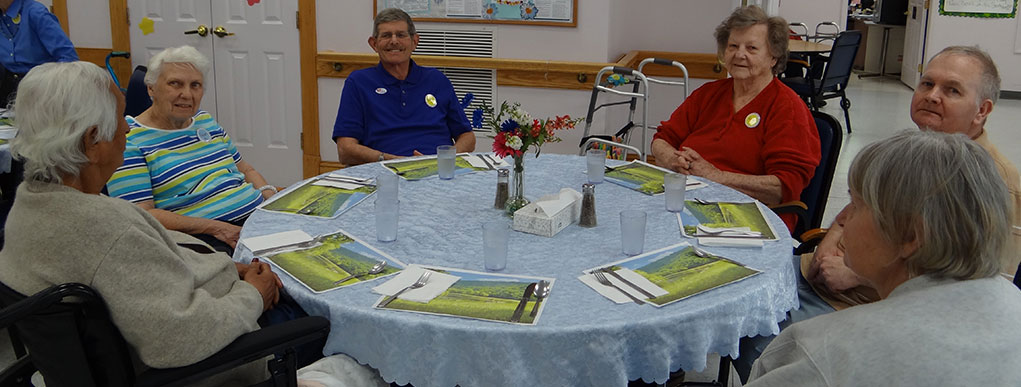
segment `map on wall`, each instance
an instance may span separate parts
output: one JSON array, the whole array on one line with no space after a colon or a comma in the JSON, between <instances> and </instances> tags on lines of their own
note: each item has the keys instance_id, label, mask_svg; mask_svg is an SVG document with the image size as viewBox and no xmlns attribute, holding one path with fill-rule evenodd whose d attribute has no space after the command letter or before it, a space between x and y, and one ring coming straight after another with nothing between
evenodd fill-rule
<instances>
[{"instance_id":1,"label":"map on wall","mask_svg":"<svg viewBox=\"0 0 1021 387\"><path fill-rule=\"evenodd\" d=\"M374 0L374 14L385 8L400 8L417 20L443 22L497 23L527 24L557 26L576 27L577 0Z\"/></svg>"},{"instance_id":2,"label":"map on wall","mask_svg":"<svg viewBox=\"0 0 1021 387\"><path fill-rule=\"evenodd\" d=\"M940 6L939 11L940 15L961 16L983 18L1012 18L1016 15L1017 5L1017 0L940 0Z\"/></svg>"}]
</instances>

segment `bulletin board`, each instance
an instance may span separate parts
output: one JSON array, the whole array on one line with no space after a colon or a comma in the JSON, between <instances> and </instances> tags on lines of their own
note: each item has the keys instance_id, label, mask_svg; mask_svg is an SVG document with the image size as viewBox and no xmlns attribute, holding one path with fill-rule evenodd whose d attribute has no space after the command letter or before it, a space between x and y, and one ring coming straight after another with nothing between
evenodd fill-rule
<instances>
[{"instance_id":1,"label":"bulletin board","mask_svg":"<svg viewBox=\"0 0 1021 387\"><path fill-rule=\"evenodd\" d=\"M578 0L374 0L373 16L380 10L388 8L399 8L405 11L416 21L498 24L511 24L573 27L577 27L577 18Z\"/></svg>"},{"instance_id":2,"label":"bulletin board","mask_svg":"<svg viewBox=\"0 0 1021 387\"><path fill-rule=\"evenodd\" d=\"M1014 18L1017 10L1017 0L940 0L940 4L939 11L940 15L958 16L962 16L982 18Z\"/></svg>"}]
</instances>

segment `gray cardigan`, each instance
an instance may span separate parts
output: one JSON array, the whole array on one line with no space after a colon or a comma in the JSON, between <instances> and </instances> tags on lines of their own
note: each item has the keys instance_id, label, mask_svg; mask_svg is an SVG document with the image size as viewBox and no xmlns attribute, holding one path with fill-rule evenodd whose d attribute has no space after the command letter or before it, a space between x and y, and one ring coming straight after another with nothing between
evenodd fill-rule
<instances>
[{"instance_id":1,"label":"gray cardigan","mask_svg":"<svg viewBox=\"0 0 1021 387\"><path fill-rule=\"evenodd\" d=\"M6 244L0 254L0 281L23 294L30 295L56 284L78 282L88 285L97 291L108 305L113 321L146 366L157 368L177 367L192 364L213 354L242 334L258 329L256 321L262 312L262 296L252 285L240 280L234 263L224 254L200 254L178 246L177 242L202 243L188 235L167 230L144 210L123 200L83 193L62 185L25 181L19 189L5 228ZM223 378L246 384L261 381L266 375L265 362L255 362L230 374L221 376L202 384L230 384Z\"/></svg>"},{"instance_id":2,"label":"gray cardigan","mask_svg":"<svg viewBox=\"0 0 1021 387\"><path fill-rule=\"evenodd\" d=\"M933 279L927 275L909 280L897 287L887 299L875 303L856 306L794 324L782 332L766 349L754 365L748 386L1021 386L1021 292L1013 284L1000 277L963 281Z\"/></svg>"}]
</instances>

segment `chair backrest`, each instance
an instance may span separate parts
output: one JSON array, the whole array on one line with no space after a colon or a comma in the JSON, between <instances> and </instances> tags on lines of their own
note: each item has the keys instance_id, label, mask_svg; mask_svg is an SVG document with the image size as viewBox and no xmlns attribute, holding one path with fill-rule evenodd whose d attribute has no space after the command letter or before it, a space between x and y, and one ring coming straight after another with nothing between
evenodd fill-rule
<instances>
[{"instance_id":1,"label":"chair backrest","mask_svg":"<svg viewBox=\"0 0 1021 387\"><path fill-rule=\"evenodd\" d=\"M126 100L125 115L129 115L135 117L142 113L152 105L152 101L148 94L144 79L147 70L146 66L138 65L133 71L128 83L126 95Z\"/></svg>"},{"instance_id":2,"label":"chair backrest","mask_svg":"<svg viewBox=\"0 0 1021 387\"><path fill-rule=\"evenodd\" d=\"M135 374L127 344L111 320L105 304L99 295L86 285L72 283L53 286L27 298L0 282L0 328L8 328L28 350L31 364L42 374L47 386L129 386L135 382ZM9 381L0 379L0 385L8 385Z\"/></svg>"},{"instance_id":3,"label":"chair backrest","mask_svg":"<svg viewBox=\"0 0 1021 387\"><path fill-rule=\"evenodd\" d=\"M816 167L813 177L801 193L800 199L808 208L809 218L800 223L795 229L794 235L800 235L805 231L815 228L821 227L822 220L829 194L842 142L842 136L843 132L839 123L835 118L826 113L814 111L812 113L819 134L821 154L820 164ZM799 229L803 223L805 230Z\"/></svg>"},{"instance_id":4,"label":"chair backrest","mask_svg":"<svg viewBox=\"0 0 1021 387\"><path fill-rule=\"evenodd\" d=\"M857 53L862 38L860 31L854 30L848 30L840 33L837 37L830 52L829 58L820 86L825 91L837 86L841 89L845 88L851 76L855 57Z\"/></svg>"}]
</instances>

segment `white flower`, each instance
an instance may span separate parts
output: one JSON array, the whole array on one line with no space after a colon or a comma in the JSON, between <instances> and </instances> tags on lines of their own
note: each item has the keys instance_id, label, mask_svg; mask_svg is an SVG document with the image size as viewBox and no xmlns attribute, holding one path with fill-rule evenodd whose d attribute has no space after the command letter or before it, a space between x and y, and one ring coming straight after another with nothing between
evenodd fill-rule
<instances>
[{"instance_id":1,"label":"white flower","mask_svg":"<svg viewBox=\"0 0 1021 387\"><path fill-rule=\"evenodd\" d=\"M523 143L519 136L508 136L505 142L506 146L512 149L516 150L520 150L523 145Z\"/></svg>"},{"instance_id":2,"label":"white flower","mask_svg":"<svg viewBox=\"0 0 1021 387\"><path fill-rule=\"evenodd\" d=\"M510 118L517 122L521 125L530 124L532 121L532 119L527 112L522 109L518 107L516 107L510 111Z\"/></svg>"}]
</instances>

